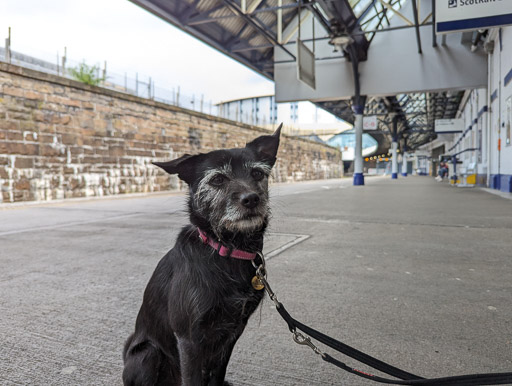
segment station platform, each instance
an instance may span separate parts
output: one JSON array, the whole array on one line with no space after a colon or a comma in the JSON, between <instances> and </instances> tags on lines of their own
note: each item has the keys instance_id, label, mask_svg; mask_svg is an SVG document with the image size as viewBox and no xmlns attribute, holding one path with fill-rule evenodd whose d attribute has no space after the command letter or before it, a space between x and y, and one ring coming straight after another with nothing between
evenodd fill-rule
<instances>
[{"instance_id":1,"label":"station platform","mask_svg":"<svg viewBox=\"0 0 512 386\"><path fill-rule=\"evenodd\" d=\"M426 177L399 178L377 177L367 178L364 187L352 186L351 178L272 186L272 218L265 250L268 257L268 281L294 318L388 363L428 378L471 373L512 371L512 260L511 255L512 201L477 188L458 189ZM146 196L5 207L0 206L0 361L0 385L121 385L123 343L133 329L145 286L159 259L173 246L176 234L187 220L184 194L163 194ZM368 385L373 384L325 363L307 347L297 345L270 300L266 297L235 348L226 378L235 385ZM319 344L320 348L355 368L367 369Z\"/></svg>"}]
</instances>

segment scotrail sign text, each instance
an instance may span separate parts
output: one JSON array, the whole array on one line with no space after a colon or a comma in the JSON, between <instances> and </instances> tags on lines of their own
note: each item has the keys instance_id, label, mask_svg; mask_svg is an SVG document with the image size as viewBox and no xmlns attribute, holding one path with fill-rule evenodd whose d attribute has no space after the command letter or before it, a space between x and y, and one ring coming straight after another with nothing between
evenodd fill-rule
<instances>
[{"instance_id":1,"label":"scotrail sign text","mask_svg":"<svg viewBox=\"0 0 512 386\"><path fill-rule=\"evenodd\" d=\"M438 34L472 30L501 26L512 24L512 0L436 0L436 31Z\"/></svg>"}]
</instances>

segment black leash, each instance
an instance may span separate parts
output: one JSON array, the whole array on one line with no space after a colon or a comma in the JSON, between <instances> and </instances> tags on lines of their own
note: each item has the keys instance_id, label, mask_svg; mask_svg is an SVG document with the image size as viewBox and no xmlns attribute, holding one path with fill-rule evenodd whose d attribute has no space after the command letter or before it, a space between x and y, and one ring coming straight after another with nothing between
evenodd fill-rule
<instances>
[{"instance_id":1,"label":"black leash","mask_svg":"<svg viewBox=\"0 0 512 386\"><path fill-rule=\"evenodd\" d=\"M450 386L454 385L469 386L512 384L512 372L502 373L494 373L472 374L428 379L405 371L377 359L303 324L292 317L278 300L276 295L272 290L266 279L265 261L263 255L258 253L261 263L257 265L253 260L253 265L257 269L256 276L275 305L278 312L288 325L289 330L293 333L293 338L296 343L308 346L325 361L355 375L381 383L400 385L429 385ZM378 376L353 368L323 352L312 342L311 337L333 349L373 368L398 379L391 379ZM296 330L304 332L305 336Z\"/></svg>"}]
</instances>

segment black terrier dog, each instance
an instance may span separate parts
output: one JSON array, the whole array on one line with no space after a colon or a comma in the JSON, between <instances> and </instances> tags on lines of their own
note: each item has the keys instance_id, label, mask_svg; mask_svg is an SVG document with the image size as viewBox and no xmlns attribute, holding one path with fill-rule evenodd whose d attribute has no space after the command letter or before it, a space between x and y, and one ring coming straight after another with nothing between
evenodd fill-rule
<instances>
[{"instance_id":1,"label":"black terrier dog","mask_svg":"<svg viewBox=\"0 0 512 386\"><path fill-rule=\"evenodd\" d=\"M261 301L264 293L257 284L251 284L256 272L251 260L263 249L263 238L269 217L268 177L275 162L280 138L281 124L273 135L260 136L242 148L213 151L205 154L185 155L173 161L155 164L171 174L176 174L189 185L188 209L191 223L183 228L173 249L168 252L159 263L145 290L143 302L136 321L135 331L127 340L123 354L124 364L123 381L125 385L177 385L190 386L227 384L224 380L227 366L234 346L244 329L250 317Z\"/></svg>"}]
</instances>

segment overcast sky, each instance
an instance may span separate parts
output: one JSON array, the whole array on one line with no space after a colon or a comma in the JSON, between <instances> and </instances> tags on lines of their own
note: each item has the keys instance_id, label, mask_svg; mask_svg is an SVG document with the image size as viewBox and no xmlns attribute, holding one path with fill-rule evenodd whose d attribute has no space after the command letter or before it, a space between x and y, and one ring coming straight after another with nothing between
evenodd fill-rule
<instances>
[{"instance_id":1,"label":"overcast sky","mask_svg":"<svg viewBox=\"0 0 512 386\"><path fill-rule=\"evenodd\" d=\"M126 72L129 77L134 78L137 71L141 80L150 77L155 81L155 86L170 89L180 86L182 94L205 94L205 100L216 102L244 97L274 94L274 86L272 82L142 9L127 0L0 0L0 46L4 44L9 25L11 29L11 50L55 62L58 54L62 56L65 46L69 58L77 62L84 60L89 64L102 64L106 59L108 69L122 75Z\"/></svg>"}]
</instances>

